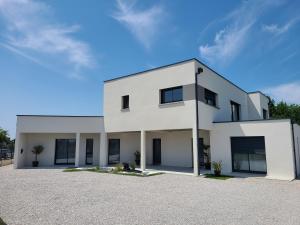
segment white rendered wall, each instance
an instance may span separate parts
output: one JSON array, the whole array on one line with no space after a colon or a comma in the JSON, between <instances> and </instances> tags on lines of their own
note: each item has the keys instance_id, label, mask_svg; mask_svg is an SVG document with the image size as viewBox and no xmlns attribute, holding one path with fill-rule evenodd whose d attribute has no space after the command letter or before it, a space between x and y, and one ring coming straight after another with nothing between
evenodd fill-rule
<instances>
[{"instance_id":1,"label":"white rendered wall","mask_svg":"<svg viewBox=\"0 0 300 225\"><path fill-rule=\"evenodd\" d=\"M189 61L187 62L164 68L112 81L104 82L104 110L105 128L107 132L135 131L146 130L180 129L192 128L195 121L195 101L193 100L184 101L180 103L173 103L160 105L160 89L163 89L177 86L193 84L195 83L195 61ZM121 97L125 95L129 95L129 111L121 111Z\"/></svg>"},{"instance_id":2,"label":"white rendered wall","mask_svg":"<svg viewBox=\"0 0 300 225\"><path fill-rule=\"evenodd\" d=\"M248 103L247 99L248 97L247 93L246 93L212 71L205 66L197 62L195 67L199 67L203 68L203 72L198 77L198 84L203 87L217 93L217 107L211 106L204 103L199 104L199 129L211 129L212 124L211 123L215 121L231 121L231 105L230 101L234 101L241 105L241 113L240 111L241 120L248 120Z\"/></svg>"},{"instance_id":3,"label":"white rendered wall","mask_svg":"<svg viewBox=\"0 0 300 225\"><path fill-rule=\"evenodd\" d=\"M218 123L214 124L214 128L211 132L211 155L212 161L217 161L222 160L224 173L232 173L231 148L230 137L247 136L264 136L265 140L267 172L267 177L277 179L290 180L295 178L295 170L293 149L291 127L290 120L274 120L270 121L248 122L222 123Z\"/></svg>"},{"instance_id":4,"label":"white rendered wall","mask_svg":"<svg viewBox=\"0 0 300 225\"><path fill-rule=\"evenodd\" d=\"M185 131L156 131L146 132L146 165L153 165L153 138L161 138L161 165L168 166L188 167L192 167L192 130L187 130ZM120 162L134 162L135 159L134 154L135 151L140 151L140 132L128 132L126 133L112 133L108 134L108 138L113 138L120 139ZM204 139L204 144L208 145L210 144L209 135L209 131L199 130L199 137Z\"/></svg>"},{"instance_id":5,"label":"white rendered wall","mask_svg":"<svg viewBox=\"0 0 300 225\"><path fill-rule=\"evenodd\" d=\"M295 149L296 164L297 168L297 176L300 176L300 126L296 124L292 125L294 126L294 133Z\"/></svg>"},{"instance_id":6,"label":"white rendered wall","mask_svg":"<svg viewBox=\"0 0 300 225\"><path fill-rule=\"evenodd\" d=\"M250 93L249 95L248 102L249 120L254 120L263 119L263 109L267 110L268 113L267 114L269 114L268 106L268 103L269 101L267 97L258 92L254 92L256 93ZM269 115L266 116L269 118Z\"/></svg>"}]
</instances>

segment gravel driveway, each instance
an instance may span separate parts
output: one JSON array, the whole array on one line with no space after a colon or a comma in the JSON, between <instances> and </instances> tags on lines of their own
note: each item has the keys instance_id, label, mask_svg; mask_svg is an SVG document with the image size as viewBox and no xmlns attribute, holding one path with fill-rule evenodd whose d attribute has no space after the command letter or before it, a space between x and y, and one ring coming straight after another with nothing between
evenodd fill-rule
<instances>
[{"instance_id":1,"label":"gravel driveway","mask_svg":"<svg viewBox=\"0 0 300 225\"><path fill-rule=\"evenodd\" d=\"M29 225L55 224L64 225L118 224L127 225L186 224L268 224L272 225L279 224L300 224L300 181L291 182L268 180L261 178L236 178L224 181L190 176L165 174L146 178L87 172L74 172L66 173L59 169L31 169L15 170L10 166L0 167L0 216L8 225L12 224Z\"/></svg>"}]
</instances>

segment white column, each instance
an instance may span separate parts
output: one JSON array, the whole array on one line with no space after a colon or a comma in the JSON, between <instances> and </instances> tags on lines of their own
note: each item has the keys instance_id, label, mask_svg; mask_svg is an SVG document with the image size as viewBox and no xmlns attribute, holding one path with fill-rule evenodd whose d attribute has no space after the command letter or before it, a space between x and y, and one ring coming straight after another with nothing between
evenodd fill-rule
<instances>
[{"instance_id":1,"label":"white column","mask_svg":"<svg viewBox=\"0 0 300 225\"><path fill-rule=\"evenodd\" d=\"M79 167L79 163L80 149L80 133L76 133L76 143L75 158L75 167Z\"/></svg>"},{"instance_id":2,"label":"white column","mask_svg":"<svg viewBox=\"0 0 300 225\"><path fill-rule=\"evenodd\" d=\"M194 175L197 176L199 175L199 171L198 156L198 133L196 128L193 128L192 132L193 140L193 163Z\"/></svg>"},{"instance_id":3,"label":"white column","mask_svg":"<svg viewBox=\"0 0 300 225\"><path fill-rule=\"evenodd\" d=\"M21 155L20 157L21 151L20 153L21 149L20 150L21 142L21 136L19 132L17 132L16 135L15 142L14 157L14 168L16 169L20 168L20 161Z\"/></svg>"},{"instance_id":4,"label":"white column","mask_svg":"<svg viewBox=\"0 0 300 225\"><path fill-rule=\"evenodd\" d=\"M108 154L107 137L107 133L103 132L100 135L100 152L99 157L100 157L99 161L100 167L104 167L107 166Z\"/></svg>"},{"instance_id":5,"label":"white column","mask_svg":"<svg viewBox=\"0 0 300 225\"><path fill-rule=\"evenodd\" d=\"M143 130L141 130L141 159L140 161L141 169L143 172L146 168L146 132Z\"/></svg>"}]
</instances>

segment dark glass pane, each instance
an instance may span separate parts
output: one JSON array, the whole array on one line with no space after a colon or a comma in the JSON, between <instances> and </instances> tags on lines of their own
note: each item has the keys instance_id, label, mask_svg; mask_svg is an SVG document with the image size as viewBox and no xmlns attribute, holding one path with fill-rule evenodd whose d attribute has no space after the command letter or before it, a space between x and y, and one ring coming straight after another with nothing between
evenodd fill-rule
<instances>
[{"instance_id":1,"label":"dark glass pane","mask_svg":"<svg viewBox=\"0 0 300 225\"><path fill-rule=\"evenodd\" d=\"M183 100L182 87L178 88L173 89L173 101L182 101Z\"/></svg>"},{"instance_id":2,"label":"dark glass pane","mask_svg":"<svg viewBox=\"0 0 300 225\"><path fill-rule=\"evenodd\" d=\"M109 153L108 160L110 164L119 163L120 161L120 140L118 139L109 139L109 150L108 148Z\"/></svg>"},{"instance_id":3,"label":"dark glass pane","mask_svg":"<svg viewBox=\"0 0 300 225\"><path fill-rule=\"evenodd\" d=\"M125 109L129 108L129 95L124 96L122 97L122 101L123 103L122 108Z\"/></svg>"},{"instance_id":4,"label":"dark glass pane","mask_svg":"<svg viewBox=\"0 0 300 225\"><path fill-rule=\"evenodd\" d=\"M93 162L93 139L86 139L86 164L92 164Z\"/></svg>"},{"instance_id":5,"label":"dark glass pane","mask_svg":"<svg viewBox=\"0 0 300 225\"><path fill-rule=\"evenodd\" d=\"M162 90L162 103L165 103L172 102L172 90L168 89L170 90Z\"/></svg>"},{"instance_id":6,"label":"dark glass pane","mask_svg":"<svg viewBox=\"0 0 300 225\"><path fill-rule=\"evenodd\" d=\"M67 140L68 142L68 163L72 164L75 163L75 154L76 144L76 140L74 139L69 139Z\"/></svg>"},{"instance_id":7,"label":"dark glass pane","mask_svg":"<svg viewBox=\"0 0 300 225\"><path fill-rule=\"evenodd\" d=\"M211 105L216 106L216 93L213 92L209 90L205 89L205 99L207 104Z\"/></svg>"},{"instance_id":8,"label":"dark glass pane","mask_svg":"<svg viewBox=\"0 0 300 225\"><path fill-rule=\"evenodd\" d=\"M55 163L60 164L67 164L67 157L68 159L67 150L67 143L65 139L57 139L56 142L56 156Z\"/></svg>"}]
</instances>

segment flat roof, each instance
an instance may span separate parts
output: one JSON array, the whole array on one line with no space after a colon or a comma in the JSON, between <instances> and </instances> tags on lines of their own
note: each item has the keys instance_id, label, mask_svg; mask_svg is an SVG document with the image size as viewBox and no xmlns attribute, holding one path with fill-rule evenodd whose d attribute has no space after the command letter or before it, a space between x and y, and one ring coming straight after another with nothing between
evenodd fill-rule
<instances>
[{"instance_id":1,"label":"flat roof","mask_svg":"<svg viewBox=\"0 0 300 225\"><path fill-rule=\"evenodd\" d=\"M104 81L104 83L113 81L123 79L128 77L135 76L148 72L149 72L160 69L169 67L183 63L185 63L191 61L195 61L201 64L210 70L223 79L239 89L240 90L247 94L251 93L255 93L253 92L248 92L243 89L235 84L231 81L226 78L222 75L221 75L213 69L202 62L199 59L195 58L191 58L189 59L183 60L175 63L169 64L154 68L138 72L130 74L119 76L115 78L109 79ZM260 92L262 94L267 97L267 96ZM258 92L257 90L256 92Z\"/></svg>"},{"instance_id":2,"label":"flat roof","mask_svg":"<svg viewBox=\"0 0 300 225\"><path fill-rule=\"evenodd\" d=\"M27 116L30 117L28 116L33 117L104 117L102 116L89 116L73 115L15 115L18 116L23 117Z\"/></svg>"}]
</instances>

